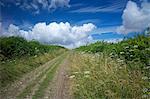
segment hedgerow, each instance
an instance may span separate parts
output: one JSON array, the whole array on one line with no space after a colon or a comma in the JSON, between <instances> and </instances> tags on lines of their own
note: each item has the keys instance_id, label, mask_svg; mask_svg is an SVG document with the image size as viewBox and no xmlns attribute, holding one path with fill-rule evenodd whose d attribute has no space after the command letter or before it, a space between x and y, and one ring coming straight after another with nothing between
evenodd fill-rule
<instances>
[{"instance_id":1,"label":"hedgerow","mask_svg":"<svg viewBox=\"0 0 150 99\"><path fill-rule=\"evenodd\" d=\"M4 60L18 58L24 56L32 56L41 54L46 53L50 51L56 50L60 48L64 48L63 47L52 45L47 45L41 44L37 41L31 40L33 41L28 41L21 37L0 37L0 59L3 61Z\"/></svg>"}]
</instances>

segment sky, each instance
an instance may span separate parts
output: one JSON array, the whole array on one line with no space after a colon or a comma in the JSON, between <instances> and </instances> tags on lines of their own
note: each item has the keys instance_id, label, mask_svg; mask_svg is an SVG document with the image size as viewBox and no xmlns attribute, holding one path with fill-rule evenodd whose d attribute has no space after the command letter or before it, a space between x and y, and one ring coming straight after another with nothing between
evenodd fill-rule
<instances>
[{"instance_id":1,"label":"sky","mask_svg":"<svg viewBox=\"0 0 150 99\"><path fill-rule=\"evenodd\" d=\"M150 27L150 0L0 0L0 36L19 36L23 37L28 40L37 40L42 43L50 44L54 44L64 46L68 48L73 48L90 43L97 41L117 42L123 40L124 37L132 37L139 33L143 31L148 27Z\"/></svg>"}]
</instances>

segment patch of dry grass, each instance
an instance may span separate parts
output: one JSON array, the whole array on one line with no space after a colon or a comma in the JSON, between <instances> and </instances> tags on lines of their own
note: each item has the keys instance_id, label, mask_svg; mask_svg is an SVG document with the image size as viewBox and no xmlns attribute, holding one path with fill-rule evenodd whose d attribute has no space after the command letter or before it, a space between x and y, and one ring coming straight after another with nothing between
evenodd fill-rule
<instances>
[{"instance_id":1,"label":"patch of dry grass","mask_svg":"<svg viewBox=\"0 0 150 99\"><path fill-rule=\"evenodd\" d=\"M139 69L130 70L124 62L118 59L117 61L113 60L109 57L103 53L99 54L89 54L77 53L73 53L71 62L71 67L70 78L72 81L73 94L75 98L76 99L100 99L105 98L114 99L118 98L118 99L122 98L129 99L133 98L136 99L146 98L149 96L145 96L143 90L149 86L149 85L148 81L142 79L144 75L143 75ZM137 64L135 65L140 65L138 64Z\"/></svg>"}]
</instances>

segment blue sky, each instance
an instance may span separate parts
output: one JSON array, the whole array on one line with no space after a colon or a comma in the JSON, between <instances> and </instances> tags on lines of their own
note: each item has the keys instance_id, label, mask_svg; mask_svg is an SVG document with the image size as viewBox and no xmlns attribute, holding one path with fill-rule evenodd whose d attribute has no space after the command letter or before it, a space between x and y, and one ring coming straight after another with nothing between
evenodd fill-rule
<instances>
[{"instance_id":1,"label":"blue sky","mask_svg":"<svg viewBox=\"0 0 150 99\"><path fill-rule=\"evenodd\" d=\"M120 0L115 0L115 3L114 0L105 0L107 1L101 0L70 0L69 4L70 6L71 7L58 8L54 10L56 11L49 11L46 9L42 10L44 9L39 8L40 10L39 14L34 14L37 12L26 9L22 9L10 2L5 3L7 0L4 0L4 5L5 4L7 4L6 6L2 6L1 8L2 13L2 17L4 21L9 21L9 25L11 23L15 23L16 25L20 25L25 23L23 22L27 22L31 24L35 24L38 22L46 22L48 23L53 21L62 22L69 22L73 24L78 24L82 22L90 22L94 23L98 26L105 26L103 27L109 26L120 25L121 23L121 18L122 12L126 5L127 1L128 0L122 0L120 3ZM94 8L98 7L102 7L102 9L100 10L106 9L106 12L105 10L103 11L94 12L94 11L88 12L88 7L94 10ZM83 12L77 11L81 9L85 9ZM113 8L111 9L109 11L109 8ZM30 1L32 0L27 0ZM87 13L86 11L87 9ZM9 1L11 0L8 0ZM117 4L118 3L120 4Z\"/></svg>"},{"instance_id":2,"label":"blue sky","mask_svg":"<svg viewBox=\"0 0 150 99\"><path fill-rule=\"evenodd\" d=\"M94 39L99 40L116 39L114 38L120 39L126 36L133 37L134 33L143 31L149 24L150 22L148 17L150 16L149 5L150 5L149 0L130 0L132 1L126 0L2 0L1 2L0 0L1 9L1 13L0 18L2 26L4 31L2 32L6 32L8 28L12 25L16 26L19 30L27 31L32 30L35 25L39 23L45 23L47 27L51 23L56 22L58 25L61 21L65 24L67 21L71 27L77 26L79 29L79 26L83 26L85 24L92 23L95 27L91 30L85 32L89 32L87 37L90 36ZM141 27L138 25L134 27L133 25L137 23L139 24L140 22L144 23L142 28L138 29L137 27ZM138 17L138 15L144 20L138 19L134 19L134 17ZM146 15L146 18L143 19L141 15ZM81 38L80 41L82 41L81 39L85 39L86 38ZM144 21L147 20L148 22Z\"/></svg>"}]
</instances>

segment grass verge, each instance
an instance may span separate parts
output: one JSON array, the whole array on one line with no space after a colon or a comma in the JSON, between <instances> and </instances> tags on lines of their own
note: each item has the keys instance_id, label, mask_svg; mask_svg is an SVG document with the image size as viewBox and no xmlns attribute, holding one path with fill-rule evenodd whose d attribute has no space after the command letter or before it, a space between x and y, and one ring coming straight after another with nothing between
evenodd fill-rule
<instances>
[{"instance_id":1,"label":"grass verge","mask_svg":"<svg viewBox=\"0 0 150 99\"><path fill-rule=\"evenodd\" d=\"M19 59L18 58L11 60L0 62L0 81L1 81L0 85L0 89L2 89L13 83L14 81L19 79L20 78L25 74L32 71L33 70L43 64L49 61L62 54L62 52L63 54L65 50L61 49L63 50L56 50L55 52L51 52L43 54L37 56L37 55L30 57L23 57Z\"/></svg>"},{"instance_id":2,"label":"grass verge","mask_svg":"<svg viewBox=\"0 0 150 99\"><path fill-rule=\"evenodd\" d=\"M149 84L148 80L142 79L145 77L139 69L130 70L132 69L127 68L127 65L121 61L113 60L106 55L104 54L90 54L74 53L74 55L72 55L71 67L71 71L70 78L72 81L73 94L75 99L122 99L140 99L144 98L146 99L150 96L145 96L146 89L149 85Z\"/></svg>"}]
</instances>

